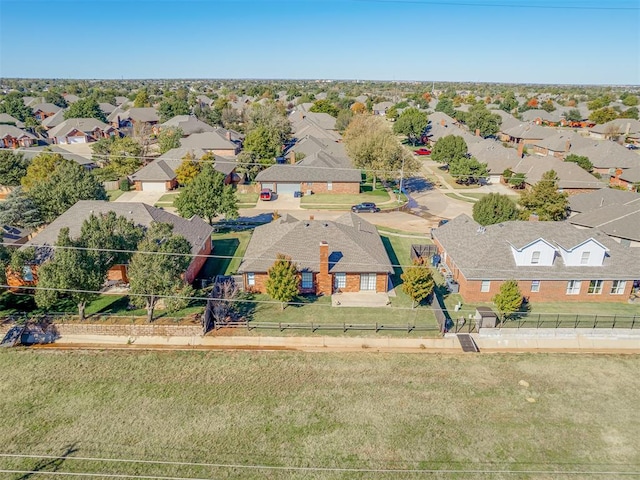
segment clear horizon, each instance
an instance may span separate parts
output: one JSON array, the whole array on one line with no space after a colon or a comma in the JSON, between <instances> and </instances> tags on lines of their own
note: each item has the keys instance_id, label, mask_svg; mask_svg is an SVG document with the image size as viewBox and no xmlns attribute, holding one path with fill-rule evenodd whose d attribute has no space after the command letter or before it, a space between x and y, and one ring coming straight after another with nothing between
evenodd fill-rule
<instances>
[{"instance_id":1,"label":"clear horizon","mask_svg":"<svg viewBox=\"0 0 640 480\"><path fill-rule=\"evenodd\" d=\"M31 78L97 80L309 80L431 82L617 86L640 84L640 6L636 0L611 0L605 6L594 0L520 0L466 0L463 4L454 0L311 0L262 2L249 0L123 1L53 0L0 0L0 76L4 78ZM32 14L25 16L25 4Z\"/></svg>"}]
</instances>

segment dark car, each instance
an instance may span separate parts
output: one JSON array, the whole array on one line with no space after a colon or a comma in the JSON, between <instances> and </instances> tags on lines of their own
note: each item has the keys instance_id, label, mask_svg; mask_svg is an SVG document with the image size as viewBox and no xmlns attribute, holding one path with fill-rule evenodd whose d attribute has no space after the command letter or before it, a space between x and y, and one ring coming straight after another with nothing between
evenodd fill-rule
<instances>
[{"instance_id":1,"label":"dark car","mask_svg":"<svg viewBox=\"0 0 640 480\"><path fill-rule=\"evenodd\" d=\"M368 212L374 213L380 211L380 208L377 207L375 203L368 202L364 202L357 205L355 205L351 207L351 211L355 213Z\"/></svg>"},{"instance_id":2,"label":"dark car","mask_svg":"<svg viewBox=\"0 0 640 480\"><path fill-rule=\"evenodd\" d=\"M421 149L417 149L414 153L415 155L426 156L431 155L431 150L424 148L419 148Z\"/></svg>"},{"instance_id":3,"label":"dark car","mask_svg":"<svg viewBox=\"0 0 640 480\"><path fill-rule=\"evenodd\" d=\"M262 189L260 193L260 200L266 201L270 201L272 198L272 193L271 189Z\"/></svg>"}]
</instances>

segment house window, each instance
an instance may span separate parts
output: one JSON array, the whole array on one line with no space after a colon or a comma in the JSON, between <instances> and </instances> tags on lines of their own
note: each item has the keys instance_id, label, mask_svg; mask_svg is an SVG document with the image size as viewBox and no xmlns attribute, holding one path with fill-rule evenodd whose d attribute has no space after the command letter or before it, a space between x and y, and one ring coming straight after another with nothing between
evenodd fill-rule
<instances>
[{"instance_id":1,"label":"house window","mask_svg":"<svg viewBox=\"0 0 640 480\"><path fill-rule=\"evenodd\" d=\"M336 273L334 278L335 280L335 288L346 288L346 273Z\"/></svg>"},{"instance_id":2,"label":"house window","mask_svg":"<svg viewBox=\"0 0 640 480\"><path fill-rule=\"evenodd\" d=\"M490 291L491 282L486 280L483 280L481 283L481 292L483 292L485 293Z\"/></svg>"},{"instance_id":3,"label":"house window","mask_svg":"<svg viewBox=\"0 0 640 480\"><path fill-rule=\"evenodd\" d=\"M531 264L539 264L541 252L539 251L534 251L533 253L532 251Z\"/></svg>"},{"instance_id":4,"label":"house window","mask_svg":"<svg viewBox=\"0 0 640 480\"><path fill-rule=\"evenodd\" d=\"M567 282L567 287L566 294L569 295L578 295L580 292L581 285L581 281L571 280Z\"/></svg>"},{"instance_id":5,"label":"house window","mask_svg":"<svg viewBox=\"0 0 640 480\"><path fill-rule=\"evenodd\" d=\"M586 252L582 252L581 259L580 263L582 264L580 265L588 265L589 261L590 253L589 251L584 251Z\"/></svg>"},{"instance_id":6,"label":"house window","mask_svg":"<svg viewBox=\"0 0 640 480\"><path fill-rule=\"evenodd\" d=\"M304 289L312 289L313 287L313 273L311 272L302 272L301 279L301 288Z\"/></svg>"},{"instance_id":7,"label":"house window","mask_svg":"<svg viewBox=\"0 0 640 480\"><path fill-rule=\"evenodd\" d=\"M591 280L589 284L588 290L588 294L601 294L602 292L602 284L603 284L602 280Z\"/></svg>"},{"instance_id":8,"label":"house window","mask_svg":"<svg viewBox=\"0 0 640 480\"><path fill-rule=\"evenodd\" d=\"M361 273L360 276L360 290L365 291L376 291L376 283L377 277L376 273Z\"/></svg>"},{"instance_id":9,"label":"house window","mask_svg":"<svg viewBox=\"0 0 640 480\"><path fill-rule=\"evenodd\" d=\"M535 293L540 291L540 281L538 280L533 280L531 283L531 292Z\"/></svg>"},{"instance_id":10,"label":"house window","mask_svg":"<svg viewBox=\"0 0 640 480\"><path fill-rule=\"evenodd\" d=\"M332 183L333 182L329 181L327 183L327 189L328 191L332 191Z\"/></svg>"},{"instance_id":11,"label":"house window","mask_svg":"<svg viewBox=\"0 0 640 480\"><path fill-rule=\"evenodd\" d=\"M626 281L622 280L614 280L612 284L611 291L609 292L613 295L623 295L626 287Z\"/></svg>"},{"instance_id":12,"label":"house window","mask_svg":"<svg viewBox=\"0 0 640 480\"><path fill-rule=\"evenodd\" d=\"M251 272L252 273L247 273L247 285L250 286L254 286L255 284L255 273Z\"/></svg>"}]
</instances>

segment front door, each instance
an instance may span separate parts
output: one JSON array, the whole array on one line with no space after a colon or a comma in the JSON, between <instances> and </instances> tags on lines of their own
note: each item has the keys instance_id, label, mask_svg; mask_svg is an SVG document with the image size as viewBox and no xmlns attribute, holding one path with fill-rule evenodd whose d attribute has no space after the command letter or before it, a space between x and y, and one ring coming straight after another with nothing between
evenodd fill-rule
<instances>
[{"instance_id":1,"label":"front door","mask_svg":"<svg viewBox=\"0 0 640 480\"><path fill-rule=\"evenodd\" d=\"M376 291L376 277L377 277L376 273L361 273L360 276L360 291Z\"/></svg>"}]
</instances>

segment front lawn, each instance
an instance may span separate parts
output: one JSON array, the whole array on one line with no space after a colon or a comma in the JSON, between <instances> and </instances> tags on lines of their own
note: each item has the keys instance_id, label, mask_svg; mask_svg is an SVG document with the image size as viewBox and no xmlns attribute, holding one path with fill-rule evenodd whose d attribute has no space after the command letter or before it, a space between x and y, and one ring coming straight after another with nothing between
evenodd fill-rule
<instances>
[{"instance_id":1,"label":"front lawn","mask_svg":"<svg viewBox=\"0 0 640 480\"><path fill-rule=\"evenodd\" d=\"M112 201L114 201L118 198L124 193L126 193L124 191L117 189L119 190L110 190L106 192L108 197L108 201L114 202Z\"/></svg>"},{"instance_id":2,"label":"front lawn","mask_svg":"<svg viewBox=\"0 0 640 480\"><path fill-rule=\"evenodd\" d=\"M238 198L238 206L241 208L247 208L254 207L258 201L259 193L236 193L236 197Z\"/></svg>"}]
</instances>

